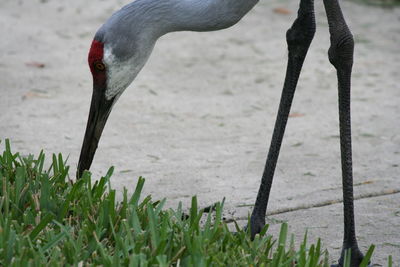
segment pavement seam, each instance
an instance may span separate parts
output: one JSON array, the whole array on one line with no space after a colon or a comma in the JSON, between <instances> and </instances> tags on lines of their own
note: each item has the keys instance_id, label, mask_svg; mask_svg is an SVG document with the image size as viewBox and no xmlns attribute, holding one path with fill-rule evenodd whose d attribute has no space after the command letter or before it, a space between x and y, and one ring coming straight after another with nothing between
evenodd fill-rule
<instances>
[{"instance_id":1,"label":"pavement seam","mask_svg":"<svg viewBox=\"0 0 400 267\"><path fill-rule=\"evenodd\" d=\"M337 204L343 202L343 199L337 199L333 200L329 200L313 204L307 205L301 205L294 207L283 208L267 212L266 216L276 215L286 213L292 212L300 210L304 210L321 207ZM400 189L392 189L388 190L384 190L379 192L375 192L362 194L355 196L354 201L359 200L377 197L391 195L400 193ZM227 223L235 221L248 220L248 218L246 217L237 217L239 218L227 219L226 221Z\"/></svg>"}]
</instances>

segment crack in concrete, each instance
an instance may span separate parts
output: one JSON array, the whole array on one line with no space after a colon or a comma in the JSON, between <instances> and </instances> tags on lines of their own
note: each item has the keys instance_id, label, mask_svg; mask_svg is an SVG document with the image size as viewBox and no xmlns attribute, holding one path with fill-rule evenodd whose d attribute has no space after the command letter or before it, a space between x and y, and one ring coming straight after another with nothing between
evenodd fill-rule
<instances>
[{"instance_id":1,"label":"crack in concrete","mask_svg":"<svg viewBox=\"0 0 400 267\"><path fill-rule=\"evenodd\" d=\"M268 216L280 214L297 211L300 210L304 210L321 207L337 204L343 202L343 199L336 199L334 200L328 200L321 202L313 204L307 205L300 205L295 207L291 207L278 209L268 212L267 212L266 216ZM400 193L400 189L392 189L388 190L384 190L379 192L374 192L370 193L360 194L354 197L354 200L358 200L377 197L382 196L391 195ZM239 218L228 219L224 221L228 223L230 223L231 222L245 220L247 221L249 219L246 217L237 217Z\"/></svg>"}]
</instances>

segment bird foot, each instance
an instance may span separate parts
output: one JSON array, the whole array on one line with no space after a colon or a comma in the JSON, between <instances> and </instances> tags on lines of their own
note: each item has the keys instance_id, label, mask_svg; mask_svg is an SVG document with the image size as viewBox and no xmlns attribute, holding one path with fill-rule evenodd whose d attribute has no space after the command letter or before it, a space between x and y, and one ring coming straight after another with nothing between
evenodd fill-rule
<instances>
[{"instance_id":1,"label":"bird foot","mask_svg":"<svg viewBox=\"0 0 400 267\"><path fill-rule=\"evenodd\" d=\"M245 228L246 232L249 227L250 227L251 240L255 239L255 235L260 233L264 227L265 225L265 218L259 218L258 216L252 215L250 219L250 225L245 226Z\"/></svg>"},{"instance_id":2,"label":"bird foot","mask_svg":"<svg viewBox=\"0 0 400 267\"><path fill-rule=\"evenodd\" d=\"M349 249L351 249L351 255L350 266L353 267L359 267L359 266L362 261L364 257L363 253L357 248L359 247L354 247L356 248L351 248L343 249L338 264L334 264L330 266L333 267L342 267L344 266L343 262L344 264L345 251ZM369 262L368 267L371 267L370 263Z\"/></svg>"}]
</instances>

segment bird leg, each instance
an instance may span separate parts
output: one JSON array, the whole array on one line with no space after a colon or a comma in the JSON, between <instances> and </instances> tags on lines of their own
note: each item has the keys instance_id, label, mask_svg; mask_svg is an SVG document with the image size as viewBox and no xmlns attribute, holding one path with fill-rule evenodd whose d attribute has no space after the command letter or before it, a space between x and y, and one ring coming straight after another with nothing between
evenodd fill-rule
<instances>
[{"instance_id":1,"label":"bird leg","mask_svg":"<svg viewBox=\"0 0 400 267\"><path fill-rule=\"evenodd\" d=\"M363 258L363 256L358 247L355 231L353 196L352 157L351 138L350 94L352 65L353 65L354 43L353 37L345 21L339 4L337 0L324 0L324 4L327 15L329 27L331 45L328 52L329 59L331 63L337 70L339 105L340 139L341 155L343 192L344 214L344 238L342 252L338 266L343 266L344 255L346 250L351 249L351 266L359 266Z\"/></svg>"},{"instance_id":2,"label":"bird leg","mask_svg":"<svg viewBox=\"0 0 400 267\"><path fill-rule=\"evenodd\" d=\"M278 112L271 143L269 150L267 159L260 186L255 204L250 220L250 229L252 238L261 231L265 224L265 218L268 201L274 173L286 125L297 83L302 67L304 61L315 32L315 24L314 5L313 0L301 0L297 18L286 34L286 38L288 46L288 60L285 80L282 93Z\"/></svg>"}]
</instances>

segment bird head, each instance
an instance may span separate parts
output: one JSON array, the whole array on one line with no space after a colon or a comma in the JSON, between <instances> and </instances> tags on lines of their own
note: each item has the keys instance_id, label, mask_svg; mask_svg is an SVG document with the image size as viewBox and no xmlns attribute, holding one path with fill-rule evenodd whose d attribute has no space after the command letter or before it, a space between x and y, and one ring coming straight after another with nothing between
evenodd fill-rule
<instances>
[{"instance_id":1,"label":"bird head","mask_svg":"<svg viewBox=\"0 0 400 267\"><path fill-rule=\"evenodd\" d=\"M117 41L111 36L103 35L99 38L98 33L92 43L88 57L88 63L93 79L93 88L92 97L88 120L78 165L77 176L79 179L82 175L84 170L88 170L92 162L102 133L112 108L119 97L135 78L145 63L152 49L152 44L148 45L145 51L136 47L132 47L136 42L126 42L127 40L122 38Z\"/></svg>"}]
</instances>

